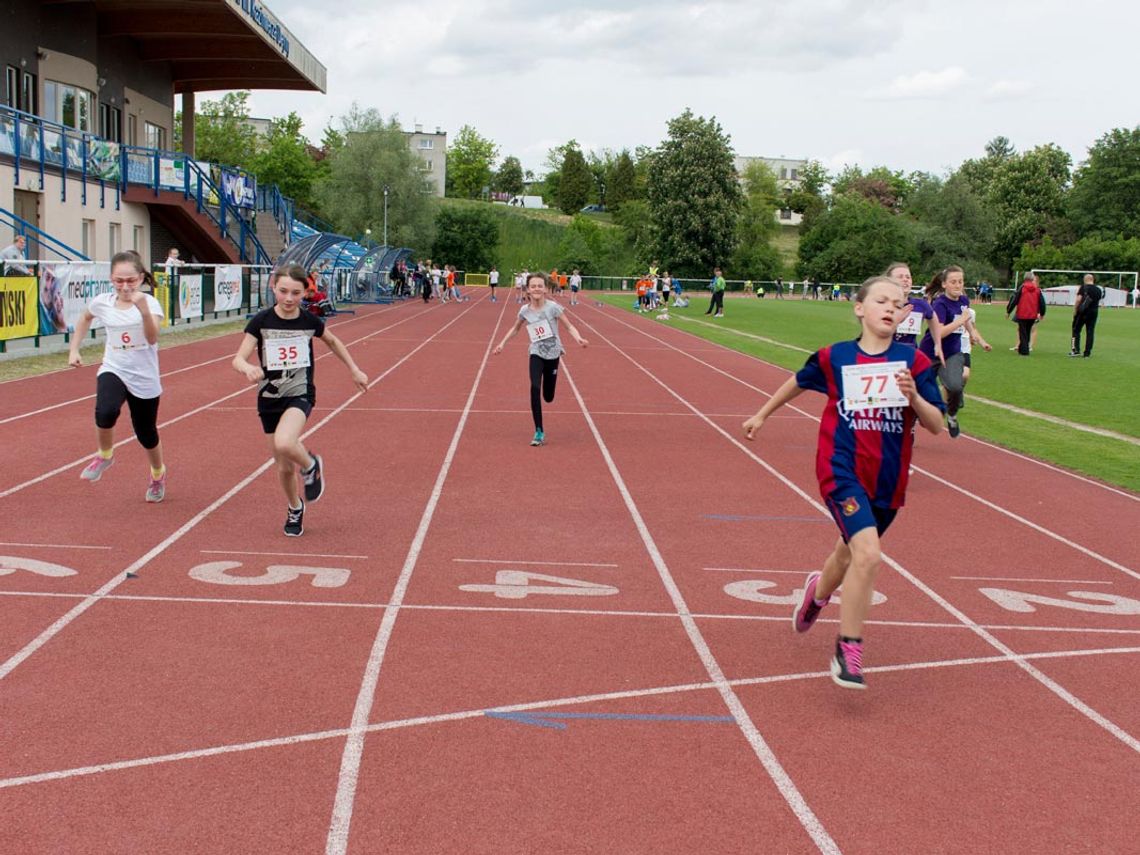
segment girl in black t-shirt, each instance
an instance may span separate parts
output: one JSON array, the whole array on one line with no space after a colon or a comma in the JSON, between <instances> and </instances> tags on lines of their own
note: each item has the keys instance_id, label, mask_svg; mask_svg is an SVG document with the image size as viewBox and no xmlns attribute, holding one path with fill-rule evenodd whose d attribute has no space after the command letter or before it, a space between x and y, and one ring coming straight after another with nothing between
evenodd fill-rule
<instances>
[{"instance_id":1,"label":"girl in black t-shirt","mask_svg":"<svg viewBox=\"0 0 1140 855\"><path fill-rule=\"evenodd\" d=\"M354 383L361 392L367 390L368 378L356 365L344 344L327 329L324 320L300 309L308 282L304 269L296 264L276 269L272 288L276 301L275 305L256 314L247 324L240 347L231 365L250 381L258 383L258 412L276 464L279 480L289 504L284 532L287 536L300 536L303 532L304 501L315 502L323 493L325 480L320 455L310 455L299 439L315 402L313 338L321 339L349 369ZM299 470L304 484L303 501L296 481ZM254 365L248 360L257 350L260 364Z\"/></svg>"}]
</instances>

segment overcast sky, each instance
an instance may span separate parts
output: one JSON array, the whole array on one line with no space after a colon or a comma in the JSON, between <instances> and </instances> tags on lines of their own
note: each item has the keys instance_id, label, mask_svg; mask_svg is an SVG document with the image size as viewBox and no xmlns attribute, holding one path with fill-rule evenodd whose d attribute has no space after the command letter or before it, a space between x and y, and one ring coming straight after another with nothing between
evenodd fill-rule
<instances>
[{"instance_id":1,"label":"overcast sky","mask_svg":"<svg viewBox=\"0 0 1140 855\"><path fill-rule=\"evenodd\" d=\"M253 115L271 117L297 110L312 141L319 142L322 129L356 102L397 117L407 130L416 122L454 134L467 123L539 173L548 149L574 137L586 149L656 146L666 134L666 122L689 106L697 115L717 117L738 154L816 158L835 171L846 163L942 173L981 153L986 140L1005 134L1019 150L1054 141L1080 162L1093 142L1111 128L1140 125L1139 49L1140 5L1133 0L727 0L703 3L674 0L369 0L269 0L269 7L328 70L328 94L254 91Z\"/></svg>"}]
</instances>

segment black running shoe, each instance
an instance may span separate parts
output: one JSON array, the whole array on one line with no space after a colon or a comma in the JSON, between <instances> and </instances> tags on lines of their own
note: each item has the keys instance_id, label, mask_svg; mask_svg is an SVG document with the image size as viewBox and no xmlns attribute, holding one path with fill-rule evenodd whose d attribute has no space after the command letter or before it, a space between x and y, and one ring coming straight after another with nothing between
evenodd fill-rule
<instances>
[{"instance_id":1,"label":"black running shoe","mask_svg":"<svg viewBox=\"0 0 1140 855\"><path fill-rule=\"evenodd\" d=\"M295 509L291 507L287 509L287 518L284 527L285 536L298 537L303 534L303 526L304 502L300 508Z\"/></svg>"},{"instance_id":2,"label":"black running shoe","mask_svg":"<svg viewBox=\"0 0 1140 855\"><path fill-rule=\"evenodd\" d=\"M841 687L862 690L866 688L862 673L862 641L847 642L837 639L835 654L831 663L831 670L833 681Z\"/></svg>"},{"instance_id":3,"label":"black running shoe","mask_svg":"<svg viewBox=\"0 0 1140 855\"><path fill-rule=\"evenodd\" d=\"M305 501L311 503L316 502L322 495L324 491L324 480L322 468L322 458L314 453L313 457L314 463L310 470L302 471L302 476L304 487Z\"/></svg>"},{"instance_id":4,"label":"black running shoe","mask_svg":"<svg viewBox=\"0 0 1140 855\"><path fill-rule=\"evenodd\" d=\"M957 438L960 433L960 427L956 416L948 416L947 419L948 430L951 438Z\"/></svg>"}]
</instances>

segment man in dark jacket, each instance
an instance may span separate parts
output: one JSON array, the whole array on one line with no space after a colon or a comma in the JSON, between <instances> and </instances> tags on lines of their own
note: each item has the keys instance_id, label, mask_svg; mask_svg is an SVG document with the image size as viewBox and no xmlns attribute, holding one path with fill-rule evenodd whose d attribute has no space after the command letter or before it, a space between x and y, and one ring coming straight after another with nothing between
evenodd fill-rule
<instances>
[{"instance_id":1,"label":"man in dark jacket","mask_svg":"<svg viewBox=\"0 0 1140 855\"><path fill-rule=\"evenodd\" d=\"M1046 315L1046 304L1044 295L1039 286L1036 274L1032 272L1027 272L1022 283L1016 290L1007 304L1007 316L1012 314L1018 325L1019 340L1018 349L1019 355L1028 356L1030 352L1030 336L1033 326Z\"/></svg>"},{"instance_id":2,"label":"man in dark jacket","mask_svg":"<svg viewBox=\"0 0 1140 855\"><path fill-rule=\"evenodd\" d=\"M1086 274L1076 296L1072 327L1072 337L1070 357L1090 357L1093 346L1095 327L1097 322L1099 306L1102 296L1102 291L1095 283L1094 274ZM1087 331L1083 355L1081 349L1081 331L1083 327Z\"/></svg>"}]
</instances>

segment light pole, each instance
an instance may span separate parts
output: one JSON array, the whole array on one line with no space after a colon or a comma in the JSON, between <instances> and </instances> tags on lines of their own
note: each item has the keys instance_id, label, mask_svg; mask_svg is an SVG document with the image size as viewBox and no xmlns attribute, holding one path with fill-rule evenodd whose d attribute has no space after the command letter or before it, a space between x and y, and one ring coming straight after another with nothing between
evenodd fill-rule
<instances>
[{"instance_id":1,"label":"light pole","mask_svg":"<svg viewBox=\"0 0 1140 855\"><path fill-rule=\"evenodd\" d=\"M388 244L388 207L389 185L385 185L383 189L384 203L384 207L383 214L384 218L383 227L383 244L386 248Z\"/></svg>"},{"instance_id":2,"label":"light pole","mask_svg":"<svg viewBox=\"0 0 1140 855\"><path fill-rule=\"evenodd\" d=\"M371 243L371 235L372 233L370 228L366 228L364 233L365 237L364 243L367 247L367 244Z\"/></svg>"}]
</instances>

